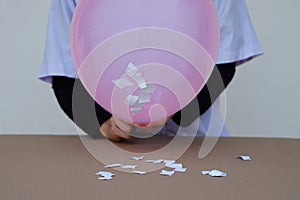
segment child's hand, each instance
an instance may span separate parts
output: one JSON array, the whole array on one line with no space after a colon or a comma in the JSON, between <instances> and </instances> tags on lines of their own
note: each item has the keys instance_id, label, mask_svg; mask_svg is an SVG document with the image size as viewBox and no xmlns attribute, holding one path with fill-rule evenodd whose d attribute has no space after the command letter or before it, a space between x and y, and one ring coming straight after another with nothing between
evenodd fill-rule
<instances>
[{"instance_id":1,"label":"child's hand","mask_svg":"<svg viewBox=\"0 0 300 200\"><path fill-rule=\"evenodd\" d=\"M113 141L117 142L123 140L121 139L129 140L133 137L131 136L140 137L146 137L154 135L161 130L161 129L165 124L172 116L169 117L160 121L149 123L151 124L137 124L126 122L120 119L113 116L103 124L100 128L100 132L107 138Z\"/></svg>"},{"instance_id":2,"label":"child's hand","mask_svg":"<svg viewBox=\"0 0 300 200\"><path fill-rule=\"evenodd\" d=\"M112 116L111 118L101 125L100 129L100 133L107 138L113 141L119 142L120 141L124 139L126 140L130 140L131 138L131 136L121 129L119 127L116 122L114 117ZM126 131L130 131L129 129Z\"/></svg>"},{"instance_id":3,"label":"child's hand","mask_svg":"<svg viewBox=\"0 0 300 200\"><path fill-rule=\"evenodd\" d=\"M129 135L140 138L143 138L150 137L156 134L163 128L165 124L172 116L169 117L160 121L153 122L148 124L139 124L126 122L120 119L116 118L115 117L115 121L118 127L122 130Z\"/></svg>"}]
</instances>

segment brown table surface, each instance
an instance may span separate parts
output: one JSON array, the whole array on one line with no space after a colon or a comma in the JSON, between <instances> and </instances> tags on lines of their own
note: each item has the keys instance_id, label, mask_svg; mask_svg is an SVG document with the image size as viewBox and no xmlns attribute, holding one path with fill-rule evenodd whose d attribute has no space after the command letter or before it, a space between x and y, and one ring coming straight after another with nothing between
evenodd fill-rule
<instances>
[{"instance_id":1,"label":"brown table surface","mask_svg":"<svg viewBox=\"0 0 300 200\"><path fill-rule=\"evenodd\" d=\"M86 149L78 136L0 136L0 200L43 200L64 199L79 200L120 199L124 200L141 199L145 200L150 199L181 199L230 200L235 199L240 200L244 199L283 200L300 200L300 139L246 138L221 138L208 156L203 159L198 159L198 153L202 140L201 138L194 141L193 145L176 161L181 163L189 169L184 173L177 172L171 177L161 176L157 170L143 175L131 174L112 169L105 169L103 164L93 157ZM164 145L171 139L163 137L155 137L155 138L119 144L121 148L139 151L151 151ZM228 173L227 177L212 177L200 174L202 170L219 169ZM117 174L112 180L99 181L95 173L101 170L106 170ZM252 161L243 161L235 157L242 154L251 155ZM109 141L101 139L97 142L104 144ZM109 154L110 150L108 149L105 153Z\"/></svg>"}]
</instances>

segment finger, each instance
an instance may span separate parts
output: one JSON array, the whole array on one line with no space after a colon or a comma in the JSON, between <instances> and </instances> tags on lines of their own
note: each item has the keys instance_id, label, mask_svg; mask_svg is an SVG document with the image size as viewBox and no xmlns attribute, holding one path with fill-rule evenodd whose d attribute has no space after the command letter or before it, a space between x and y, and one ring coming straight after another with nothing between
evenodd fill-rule
<instances>
[{"instance_id":1,"label":"finger","mask_svg":"<svg viewBox=\"0 0 300 200\"><path fill-rule=\"evenodd\" d=\"M126 122L116 117L112 118L114 119L114 122L116 125L118 127L124 132L128 134L132 133L134 131L135 127L133 123Z\"/></svg>"},{"instance_id":2,"label":"finger","mask_svg":"<svg viewBox=\"0 0 300 200\"><path fill-rule=\"evenodd\" d=\"M122 140L123 139L110 131L111 127L110 127L105 130L104 129L100 127L100 133L106 138L113 141L118 142Z\"/></svg>"},{"instance_id":3,"label":"finger","mask_svg":"<svg viewBox=\"0 0 300 200\"><path fill-rule=\"evenodd\" d=\"M132 139L132 137L130 135L123 131L117 126L112 126L111 129L110 133L115 136L119 137L123 139L128 140Z\"/></svg>"}]
</instances>

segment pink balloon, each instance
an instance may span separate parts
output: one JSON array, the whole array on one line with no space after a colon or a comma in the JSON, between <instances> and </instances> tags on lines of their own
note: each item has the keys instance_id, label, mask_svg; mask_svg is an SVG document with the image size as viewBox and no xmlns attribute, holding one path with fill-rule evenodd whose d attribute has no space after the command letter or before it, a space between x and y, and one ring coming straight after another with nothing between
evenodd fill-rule
<instances>
[{"instance_id":1,"label":"pink balloon","mask_svg":"<svg viewBox=\"0 0 300 200\"><path fill-rule=\"evenodd\" d=\"M104 1L100 0L89 0L87 1L80 1L74 14L71 29L71 45L72 55L77 72L80 79L91 96L105 109L124 120L142 124L160 120L173 114L188 104L204 86L212 71L218 53L219 43L219 30L217 17L212 0L187 1L183 0L133 0L129 1L119 0Z\"/></svg>"}]
</instances>

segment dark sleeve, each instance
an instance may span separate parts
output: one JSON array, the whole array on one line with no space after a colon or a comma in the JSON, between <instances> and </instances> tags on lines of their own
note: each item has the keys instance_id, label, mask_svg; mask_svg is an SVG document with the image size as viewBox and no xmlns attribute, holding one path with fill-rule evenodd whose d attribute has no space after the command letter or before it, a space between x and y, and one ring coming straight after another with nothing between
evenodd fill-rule
<instances>
[{"instance_id":1,"label":"dark sleeve","mask_svg":"<svg viewBox=\"0 0 300 200\"><path fill-rule=\"evenodd\" d=\"M52 87L54 91L57 100L61 108L68 117L80 128L89 135L94 138L101 138L102 134L99 131L100 126L109 119L112 115L107 111L95 102L85 89L84 87L78 79L71 78L60 76L53 76L53 83Z\"/></svg>"},{"instance_id":2,"label":"dark sleeve","mask_svg":"<svg viewBox=\"0 0 300 200\"><path fill-rule=\"evenodd\" d=\"M195 119L206 112L229 84L232 80L234 76L235 72L235 63L229 63L225 64L220 64L215 67L211 75L206 84L194 100L181 110L174 114L172 118L174 122L178 125L185 127L192 123ZM184 112L184 118L181 117Z\"/></svg>"}]
</instances>

